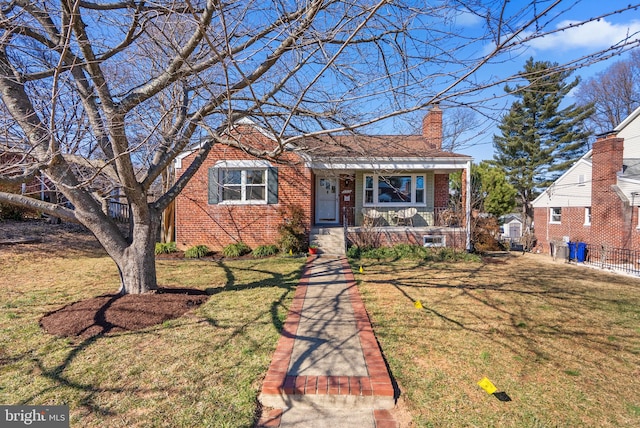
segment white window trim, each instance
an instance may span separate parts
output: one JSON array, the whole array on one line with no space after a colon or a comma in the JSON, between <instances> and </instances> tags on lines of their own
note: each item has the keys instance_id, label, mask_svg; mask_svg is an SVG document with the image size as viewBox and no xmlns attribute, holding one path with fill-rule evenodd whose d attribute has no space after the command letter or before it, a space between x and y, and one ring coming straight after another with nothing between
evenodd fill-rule
<instances>
[{"instance_id":1,"label":"white window trim","mask_svg":"<svg viewBox=\"0 0 640 428\"><path fill-rule=\"evenodd\" d=\"M224 200L223 198L225 185L220 182L219 191L220 205L266 205L268 197L268 178L269 171L265 168L225 168L220 171L231 170L241 171L241 184L233 184L230 186L240 186L241 190L241 200ZM258 170L264 172L264 183L260 185L252 185L256 187L261 186L264 188L264 199L256 199L246 200L246 194L247 190L246 175L247 170Z\"/></svg>"},{"instance_id":2,"label":"white window trim","mask_svg":"<svg viewBox=\"0 0 640 428\"><path fill-rule=\"evenodd\" d=\"M272 165L269 161L257 159L259 160L222 160L215 163L214 167L220 168L220 171L225 170L242 170L242 182L241 186L242 198L241 200L223 200L223 191L224 185L219 183L218 191L219 205L267 205L269 196L268 194L269 190L268 185L270 177L269 176L269 169ZM265 171L265 199L261 200L245 200L246 193L246 170L261 170Z\"/></svg>"},{"instance_id":3,"label":"white window trim","mask_svg":"<svg viewBox=\"0 0 640 428\"><path fill-rule=\"evenodd\" d=\"M640 230L640 206L637 207L638 218L638 222L637 229Z\"/></svg>"},{"instance_id":4,"label":"white window trim","mask_svg":"<svg viewBox=\"0 0 640 428\"><path fill-rule=\"evenodd\" d=\"M265 169L271 167L271 163L265 160L223 160L217 161L213 166L217 168L230 169Z\"/></svg>"},{"instance_id":5,"label":"white window trim","mask_svg":"<svg viewBox=\"0 0 640 428\"><path fill-rule=\"evenodd\" d=\"M586 226L590 226L591 224L591 207L585 207L585 214L584 225Z\"/></svg>"},{"instance_id":6,"label":"white window trim","mask_svg":"<svg viewBox=\"0 0 640 428\"><path fill-rule=\"evenodd\" d=\"M549 210L549 223L552 224L561 224L562 216L562 208L560 207L550 207ZM555 209L560 210L560 221L554 220L554 210L557 210Z\"/></svg>"},{"instance_id":7,"label":"white window trim","mask_svg":"<svg viewBox=\"0 0 640 428\"><path fill-rule=\"evenodd\" d=\"M427 176L423 173L398 173L382 174L366 173L363 175L362 188L363 188L362 195L363 207L423 207L427 205ZM380 176L387 177L410 176L412 181L411 198L412 202L379 202L378 188L377 184ZM370 203L366 201L366 183L367 177L372 177L374 185L373 190L373 200L378 202ZM416 199L417 181L418 176L423 178L423 202L415 202Z\"/></svg>"}]
</instances>

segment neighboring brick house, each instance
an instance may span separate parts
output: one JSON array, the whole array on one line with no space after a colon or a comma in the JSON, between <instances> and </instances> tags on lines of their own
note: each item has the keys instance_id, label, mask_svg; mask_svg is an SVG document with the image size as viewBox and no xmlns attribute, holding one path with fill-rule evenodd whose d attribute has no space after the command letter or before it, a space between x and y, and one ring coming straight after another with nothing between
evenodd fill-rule
<instances>
[{"instance_id":1,"label":"neighboring brick house","mask_svg":"<svg viewBox=\"0 0 640 428\"><path fill-rule=\"evenodd\" d=\"M258 245L278 243L278 227L283 221L288 206L299 206L304 213L306 234L315 226L347 226L352 233L360 233L367 223L364 214L376 213L373 226L384 233L387 243L403 240L422 244L423 236L430 233L463 233L463 240L456 245L469 248L467 216L459 214L457 228L449 228L439 222L442 213L448 209L449 195L449 174L458 171L469 171L471 157L442 151L442 111L436 107L423 120L423 134L407 136L390 135L382 136L347 135L300 139L295 146L290 145L276 160L251 156L244 150L224 144L216 144L201 167L176 200L176 242L180 248L204 244L217 251L229 244L241 241L253 248ZM236 123L227 134L243 145L269 152L278 142L269 133L246 120ZM180 176L197 155L194 149L178 157L176 161L176 177ZM402 213L415 213L405 220Z\"/></svg>"},{"instance_id":2,"label":"neighboring brick house","mask_svg":"<svg viewBox=\"0 0 640 428\"><path fill-rule=\"evenodd\" d=\"M592 150L585 155L560 177L533 202L535 234L542 252L550 252L550 242L565 240L584 242L591 245L632 250L640 250L640 224L638 215L640 210L640 107L610 133L600 136L594 144Z\"/></svg>"}]
</instances>

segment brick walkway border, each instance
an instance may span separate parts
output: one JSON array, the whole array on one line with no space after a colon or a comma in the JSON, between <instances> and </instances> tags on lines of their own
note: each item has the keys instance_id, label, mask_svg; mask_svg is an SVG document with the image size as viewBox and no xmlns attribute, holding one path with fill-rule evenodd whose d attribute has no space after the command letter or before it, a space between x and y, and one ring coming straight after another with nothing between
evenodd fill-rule
<instances>
[{"instance_id":1,"label":"brick walkway border","mask_svg":"<svg viewBox=\"0 0 640 428\"><path fill-rule=\"evenodd\" d=\"M287 374L297 331L301 316L310 276L312 262L318 256L312 256L307 259L306 267L297 287L275 352L262 386L262 394L271 395L343 395L393 397L395 392L384 360L355 281L353 272L346 258L341 259L342 269L355 318L356 326L366 365L368 376L296 376ZM278 427L282 409L275 409L262 416L259 426ZM375 410L374 414L377 422L376 426L393 426L386 423L393 419L387 410Z\"/></svg>"}]
</instances>

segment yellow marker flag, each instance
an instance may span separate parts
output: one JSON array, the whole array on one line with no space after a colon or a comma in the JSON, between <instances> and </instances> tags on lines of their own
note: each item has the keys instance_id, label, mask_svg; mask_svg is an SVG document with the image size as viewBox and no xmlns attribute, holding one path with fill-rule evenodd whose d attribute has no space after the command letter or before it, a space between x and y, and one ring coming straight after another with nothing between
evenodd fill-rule
<instances>
[{"instance_id":1,"label":"yellow marker flag","mask_svg":"<svg viewBox=\"0 0 640 428\"><path fill-rule=\"evenodd\" d=\"M414 307L418 309L422 309L423 308L422 304L420 300L418 300L414 302Z\"/></svg>"},{"instance_id":2,"label":"yellow marker flag","mask_svg":"<svg viewBox=\"0 0 640 428\"><path fill-rule=\"evenodd\" d=\"M486 377L485 377L479 381L478 384L481 388L485 390L488 394L492 394L496 392L498 390L497 389L491 381Z\"/></svg>"},{"instance_id":3,"label":"yellow marker flag","mask_svg":"<svg viewBox=\"0 0 640 428\"><path fill-rule=\"evenodd\" d=\"M293 255L292 249L290 249L289 254L289 255Z\"/></svg>"},{"instance_id":4,"label":"yellow marker flag","mask_svg":"<svg viewBox=\"0 0 640 428\"><path fill-rule=\"evenodd\" d=\"M359 272L359 273L363 273L364 271L363 267L361 266L360 265Z\"/></svg>"}]
</instances>

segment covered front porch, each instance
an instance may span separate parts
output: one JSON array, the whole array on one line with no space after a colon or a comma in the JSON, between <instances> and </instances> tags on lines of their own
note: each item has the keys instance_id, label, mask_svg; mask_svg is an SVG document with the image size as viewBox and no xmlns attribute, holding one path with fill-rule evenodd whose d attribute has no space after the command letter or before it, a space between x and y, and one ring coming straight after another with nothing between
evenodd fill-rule
<instances>
[{"instance_id":1,"label":"covered front porch","mask_svg":"<svg viewBox=\"0 0 640 428\"><path fill-rule=\"evenodd\" d=\"M424 169L424 164L401 168L391 169L386 164L384 168L355 168L340 170L315 167L314 172L314 195L313 214L315 227L343 227L346 244L373 246L393 245L400 243L439 247L453 247L470 250L469 219L469 208L466 197L469 162L458 162L445 165L441 162L434 169ZM450 200L449 174L463 170L461 201L453 204Z\"/></svg>"}]
</instances>

